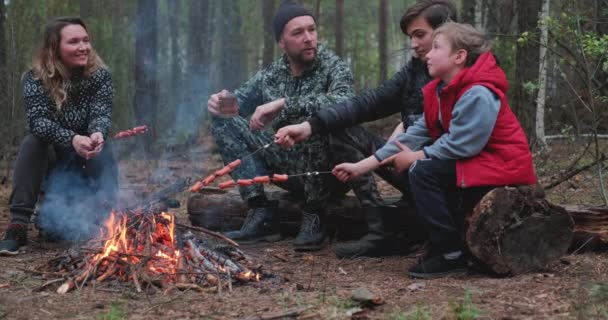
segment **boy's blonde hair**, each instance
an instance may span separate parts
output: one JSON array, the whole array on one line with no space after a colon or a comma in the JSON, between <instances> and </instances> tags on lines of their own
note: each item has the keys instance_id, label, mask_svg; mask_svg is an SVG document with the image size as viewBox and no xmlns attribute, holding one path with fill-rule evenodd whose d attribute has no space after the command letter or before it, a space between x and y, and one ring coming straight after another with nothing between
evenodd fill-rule
<instances>
[{"instance_id":1,"label":"boy's blonde hair","mask_svg":"<svg viewBox=\"0 0 608 320\"><path fill-rule=\"evenodd\" d=\"M433 38L440 34L443 34L449 42L453 51L462 49L467 51L467 59L465 65L466 67L473 65L479 56L484 53L490 51L491 47L491 43L483 32L479 31L469 24L464 24L453 22L447 22L435 30L433 34Z\"/></svg>"}]
</instances>

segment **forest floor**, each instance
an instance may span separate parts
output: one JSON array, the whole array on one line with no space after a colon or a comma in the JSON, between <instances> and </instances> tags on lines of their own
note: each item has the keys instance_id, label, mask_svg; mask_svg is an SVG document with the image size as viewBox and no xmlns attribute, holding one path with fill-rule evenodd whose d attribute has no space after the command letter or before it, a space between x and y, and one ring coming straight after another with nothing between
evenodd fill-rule
<instances>
[{"instance_id":1,"label":"forest floor","mask_svg":"<svg viewBox=\"0 0 608 320\"><path fill-rule=\"evenodd\" d=\"M496 278L486 274L473 272L463 275L433 280L408 279L405 270L416 262L416 255L382 258L336 259L331 246L319 252L299 253L292 251L291 238L270 244L242 246L243 250L275 277L258 282L235 286L231 292L201 294L193 291L174 292L169 295L137 293L133 288L112 283L96 287L88 286L64 295L57 294L54 290L34 292L45 280L24 270L36 268L66 248L39 243L36 230L30 228L30 241L22 255L0 258L0 319L123 319L274 319L273 315L287 314L293 311L299 314L299 319L587 319L608 318L608 260L605 253L589 252L566 255L540 272L504 278ZM196 150L174 150L163 161L121 160L121 193L142 196L184 177L205 175L208 170L221 165L210 141L202 141ZM548 195L553 202L564 204L600 204L596 171L591 170L580 174L552 190ZM550 155L542 159L540 174L549 177L560 168L565 168L576 155L577 143L561 142L553 146ZM362 306L352 300L351 295L357 288L364 288L381 297L384 303L373 308ZM185 205L188 196L186 192L176 198L184 205L174 211L179 222L188 223ZM8 182L0 185L0 203L7 203L11 187ZM0 229L5 229L9 216L8 207L2 206L0 210ZM396 191L380 181L383 195L396 195ZM161 172L155 169L160 166L166 169Z\"/></svg>"}]
</instances>

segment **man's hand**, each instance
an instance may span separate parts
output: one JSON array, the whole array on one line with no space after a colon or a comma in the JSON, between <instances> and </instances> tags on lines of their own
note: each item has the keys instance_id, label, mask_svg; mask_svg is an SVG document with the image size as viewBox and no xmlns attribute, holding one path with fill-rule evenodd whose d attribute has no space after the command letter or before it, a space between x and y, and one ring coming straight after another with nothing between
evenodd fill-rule
<instances>
[{"instance_id":1,"label":"man's hand","mask_svg":"<svg viewBox=\"0 0 608 320\"><path fill-rule=\"evenodd\" d=\"M312 132L309 122L306 121L299 124L286 126L279 129L275 135L275 143L276 143L284 148L288 148L292 147L296 143L303 141L307 139L311 136Z\"/></svg>"},{"instance_id":2,"label":"man's hand","mask_svg":"<svg viewBox=\"0 0 608 320\"><path fill-rule=\"evenodd\" d=\"M250 128L254 130L262 130L267 124L271 122L274 118L284 107L285 99L283 98L258 106L256 109L250 120Z\"/></svg>"},{"instance_id":3,"label":"man's hand","mask_svg":"<svg viewBox=\"0 0 608 320\"><path fill-rule=\"evenodd\" d=\"M393 142L402 150L402 151L382 161L379 165L384 165L389 163L393 163L393 166L399 175L406 170L408 170L413 163L418 160L426 158L422 150L414 152L397 140Z\"/></svg>"},{"instance_id":4,"label":"man's hand","mask_svg":"<svg viewBox=\"0 0 608 320\"><path fill-rule=\"evenodd\" d=\"M225 89L217 93L211 95L208 101L207 108L208 112L215 116L234 116L238 114L238 104L234 107L230 108L226 108L223 111L221 107L221 99L231 94Z\"/></svg>"},{"instance_id":5,"label":"man's hand","mask_svg":"<svg viewBox=\"0 0 608 320\"><path fill-rule=\"evenodd\" d=\"M400 122L395 128L394 130L388 139L387 143L393 141L399 134L405 132L403 122Z\"/></svg>"},{"instance_id":6,"label":"man's hand","mask_svg":"<svg viewBox=\"0 0 608 320\"><path fill-rule=\"evenodd\" d=\"M378 160L373 156L371 156L356 163L343 163L336 166L332 171L332 172L337 179L343 182L356 179L367 173L372 171L376 169L380 164Z\"/></svg>"},{"instance_id":7,"label":"man's hand","mask_svg":"<svg viewBox=\"0 0 608 320\"><path fill-rule=\"evenodd\" d=\"M87 159L88 160L89 159L89 155L94 149L93 144L91 140L92 139L86 136L76 135L75 135L72 140L72 145L77 154L83 158Z\"/></svg>"}]
</instances>

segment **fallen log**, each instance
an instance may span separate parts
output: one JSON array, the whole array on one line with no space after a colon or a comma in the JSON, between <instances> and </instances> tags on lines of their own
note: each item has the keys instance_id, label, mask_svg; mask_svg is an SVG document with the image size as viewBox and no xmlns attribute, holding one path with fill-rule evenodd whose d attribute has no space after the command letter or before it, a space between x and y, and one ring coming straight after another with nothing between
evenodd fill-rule
<instances>
[{"instance_id":1,"label":"fallen log","mask_svg":"<svg viewBox=\"0 0 608 320\"><path fill-rule=\"evenodd\" d=\"M485 196L474 210L466 215L464 238L466 246L476 260L490 271L499 275L510 275L539 270L564 254L572 243L574 223L568 211L547 201L541 187L507 187L494 189ZM247 209L237 192L229 192L225 194L214 194L210 195L198 194L191 197L188 202L188 213L192 224L203 226L208 229L224 231L238 229L242 225ZM357 237L366 232L363 211L355 197L347 196L333 201L326 207L330 213L330 222L334 225L342 239ZM415 211L405 202L392 197L393 205L389 210L394 210L395 221L405 234L417 233L418 238L424 228L415 218ZM271 200L277 201L278 210L282 216L282 232L285 225L293 225L297 227L300 218L297 201L284 191L272 191L267 193ZM604 222L608 223L608 215ZM603 236L608 238L608 232Z\"/></svg>"},{"instance_id":2,"label":"fallen log","mask_svg":"<svg viewBox=\"0 0 608 320\"><path fill-rule=\"evenodd\" d=\"M487 194L466 218L465 225L465 243L474 258L493 273L500 275L512 275L541 270L551 262L565 254L572 241L574 225L572 218L564 208L554 205L544 198L544 193L540 186L498 187Z\"/></svg>"},{"instance_id":3,"label":"fallen log","mask_svg":"<svg viewBox=\"0 0 608 320\"><path fill-rule=\"evenodd\" d=\"M242 201L238 192L232 191L224 193L196 194L190 197L187 203L187 212L192 225L223 232L240 229L245 219L248 208ZM335 234L339 240L358 238L367 232L367 225L364 219L364 210L360 206L358 200L351 195L332 199L326 208L328 215L328 224L330 228L330 233ZM267 192L267 197L276 204L276 210L280 213L281 227L281 233L285 235L293 235L297 233L301 219L301 210L299 206L300 201L287 192L280 190ZM418 232L422 230L422 226L415 217L415 211L397 196L385 200L390 205L386 207L387 214L393 217L392 221L402 229L409 232L419 238L423 236Z\"/></svg>"},{"instance_id":4,"label":"fallen log","mask_svg":"<svg viewBox=\"0 0 608 320\"><path fill-rule=\"evenodd\" d=\"M595 250L604 250L608 248L608 208L601 208L574 206L564 206L573 219L575 224L574 231L574 237L570 249L572 251L578 252L582 250L586 251Z\"/></svg>"}]
</instances>

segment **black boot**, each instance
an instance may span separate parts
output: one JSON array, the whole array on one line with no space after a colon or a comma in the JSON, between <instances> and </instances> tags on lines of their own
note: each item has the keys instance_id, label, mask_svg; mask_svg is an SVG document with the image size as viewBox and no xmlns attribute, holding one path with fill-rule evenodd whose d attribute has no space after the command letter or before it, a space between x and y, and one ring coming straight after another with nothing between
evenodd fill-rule
<instances>
[{"instance_id":1,"label":"black boot","mask_svg":"<svg viewBox=\"0 0 608 320\"><path fill-rule=\"evenodd\" d=\"M395 213L385 212L388 208L384 207L368 207L365 211L365 217L368 227L368 233L358 240L337 244L334 250L338 258L353 258L361 256L368 257L375 257L389 255L393 253L392 247L396 245L395 232L389 232L390 229L394 230L395 226L386 225L385 220L385 215Z\"/></svg>"},{"instance_id":2,"label":"black boot","mask_svg":"<svg viewBox=\"0 0 608 320\"><path fill-rule=\"evenodd\" d=\"M19 252L19 248L27 244L27 226L20 224L10 224L8 227L4 237L0 242L0 256L4 256L17 255Z\"/></svg>"},{"instance_id":3,"label":"black boot","mask_svg":"<svg viewBox=\"0 0 608 320\"><path fill-rule=\"evenodd\" d=\"M250 209L246 218L240 230L226 232L225 235L233 240L245 243L255 243L261 241L275 241L280 240L281 237L279 227L275 217L275 208L267 207L255 208Z\"/></svg>"},{"instance_id":4,"label":"black boot","mask_svg":"<svg viewBox=\"0 0 608 320\"><path fill-rule=\"evenodd\" d=\"M309 251L320 250L325 246L326 234L326 228L324 224L322 224L321 219L319 215L302 211L302 221L299 232L293 244L295 251Z\"/></svg>"},{"instance_id":5,"label":"black boot","mask_svg":"<svg viewBox=\"0 0 608 320\"><path fill-rule=\"evenodd\" d=\"M337 244L335 248L335 252L338 258L377 257L404 254L411 252L413 248L422 243L426 238L423 231L422 226L418 221L415 216L411 217L395 207L391 206L381 206L379 207L369 207L365 209L365 217L368 227L368 233L358 240L344 243ZM406 226L403 220L407 221Z\"/></svg>"}]
</instances>

